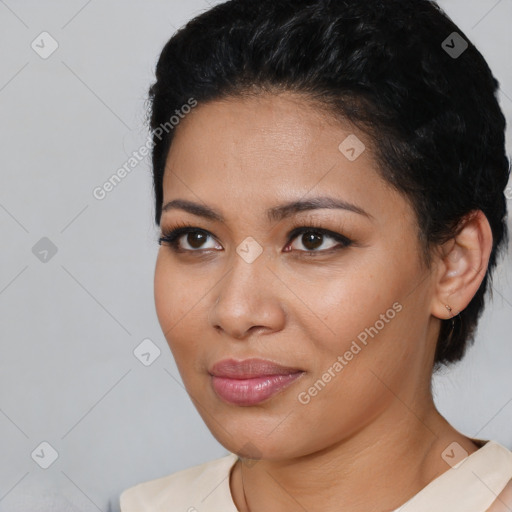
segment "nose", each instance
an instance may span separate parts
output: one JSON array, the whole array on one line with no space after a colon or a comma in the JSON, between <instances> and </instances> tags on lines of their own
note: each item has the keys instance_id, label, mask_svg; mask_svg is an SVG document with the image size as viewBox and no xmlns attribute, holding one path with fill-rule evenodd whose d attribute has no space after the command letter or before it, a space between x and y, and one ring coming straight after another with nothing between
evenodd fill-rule
<instances>
[{"instance_id":1,"label":"nose","mask_svg":"<svg viewBox=\"0 0 512 512\"><path fill-rule=\"evenodd\" d=\"M233 338L242 340L258 331L276 332L283 328L286 316L282 297L280 291L279 281L267 266L267 262L263 254L250 264L237 255L231 269L215 288L216 298L209 310L208 317L210 325L217 330Z\"/></svg>"}]
</instances>

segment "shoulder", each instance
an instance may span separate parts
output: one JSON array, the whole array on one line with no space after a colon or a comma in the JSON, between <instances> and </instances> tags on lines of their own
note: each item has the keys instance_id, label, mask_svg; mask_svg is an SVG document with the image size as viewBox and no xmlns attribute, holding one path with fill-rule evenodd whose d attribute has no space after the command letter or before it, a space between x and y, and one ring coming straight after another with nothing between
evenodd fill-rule
<instances>
[{"instance_id":1,"label":"shoulder","mask_svg":"<svg viewBox=\"0 0 512 512\"><path fill-rule=\"evenodd\" d=\"M467 477L463 479L465 485L464 499L469 499L471 503L468 510L491 512L510 512L512 508L512 452L506 447L495 441L491 440L485 442L482 447L467 458L467 462L462 461L460 467L454 471L459 465L452 468L452 481L457 477Z\"/></svg>"},{"instance_id":2,"label":"shoulder","mask_svg":"<svg viewBox=\"0 0 512 512\"><path fill-rule=\"evenodd\" d=\"M229 473L238 458L235 454L230 453L229 455L152 480L146 481L126 489L122 492L119 499L121 512L157 512L170 510L169 506L172 505L173 509L187 511L192 511L196 509L195 503L201 504L209 494L215 493L211 501L216 500L223 503L226 499L230 499L229 486Z\"/></svg>"},{"instance_id":3,"label":"shoulder","mask_svg":"<svg viewBox=\"0 0 512 512\"><path fill-rule=\"evenodd\" d=\"M512 452L506 447L494 440L486 441L479 450L468 457L468 461L474 460L466 468L471 474L471 483L473 484L468 487L466 495L475 494L477 501L481 499L486 506L478 509L487 512L508 512L512 510ZM467 464L463 462L462 467Z\"/></svg>"},{"instance_id":4,"label":"shoulder","mask_svg":"<svg viewBox=\"0 0 512 512\"><path fill-rule=\"evenodd\" d=\"M493 464L493 472L501 477L492 490L496 498L485 512L509 512L512 508L512 452L507 448L495 441L489 443L494 449L492 460Z\"/></svg>"},{"instance_id":5,"label":"shoulder","mask_svg":"<svg viewBox=\"0 0 512 512\"><path fill-rule=\"evenodd\" d=\"M486 512L509 512L512 508L512 480L510 480L503 490L497 497L491 506Z\"/></svg>"}]
</instances>

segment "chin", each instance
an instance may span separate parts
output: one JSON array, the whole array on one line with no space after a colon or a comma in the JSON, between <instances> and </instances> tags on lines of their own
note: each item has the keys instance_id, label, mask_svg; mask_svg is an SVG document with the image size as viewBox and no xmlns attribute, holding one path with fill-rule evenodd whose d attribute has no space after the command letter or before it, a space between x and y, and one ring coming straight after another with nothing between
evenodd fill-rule
<instances>
[{"instance_id":1,"label":"chin","mask_svg":"<svg viewBox=\"0 0 512 512\"><path fill-rule=\"evenodd\" d=\"M265 425L258 429L254 424L238 423L239 424L219 421L225 430L213 421L214 425L207 424L211 433L220 444L227 450L243 458L254 460L273 460L290 459L316 451L312 449L308 451L307 447L302 445L302 440L294 438L293 434L285 431L275 430L276 422L272 423L272 427Z\"/></svg>"}]
</instances>

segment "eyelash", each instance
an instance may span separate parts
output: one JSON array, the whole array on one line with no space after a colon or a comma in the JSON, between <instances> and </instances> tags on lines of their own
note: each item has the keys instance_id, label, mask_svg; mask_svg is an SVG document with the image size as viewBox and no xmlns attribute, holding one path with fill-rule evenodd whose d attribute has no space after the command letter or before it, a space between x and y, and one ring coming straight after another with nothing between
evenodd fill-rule
<instances>
[{"instance_id":1,"label":"eyelash","mask_svg":"<svg viewBox=\"0 0 512 512\"><path fill-rule=\"evenodd\" d=\"M352 245L353 241L346 237L338 233L323 228L314 221L310 221L306 224L295 221L290 232L289 231L287 245L301 234L308 232L312 232L326 236L341 244L331 248L318 251L314 250L307 251L301 250L297 251L310 255L318 253L323 254L346 248ZM182 236L191 232L201 232L215 239L213 235L206 230L194 226L186 222L183 222L162 230L161 236L158 240L158 245L167 244L176 252L199 253L216 249L208 249L204 250L200 249L193 250L187 249L180 249L179 245L179 241Z\"/></svg>"}]
</instances>

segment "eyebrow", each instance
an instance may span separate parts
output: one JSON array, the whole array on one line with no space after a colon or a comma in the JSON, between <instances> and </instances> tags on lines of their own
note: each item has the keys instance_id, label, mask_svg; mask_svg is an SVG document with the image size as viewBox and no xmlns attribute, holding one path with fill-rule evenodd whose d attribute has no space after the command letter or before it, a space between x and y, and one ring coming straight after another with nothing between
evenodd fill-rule
<instances>
[{"instance_id":1,"label":"eyebrow","mask_svg":"<svg viewBox=\"0 0 512 512\"><path fill-rule=\"evenodd\" d=\"M310 199L293 201L268 209L266 213L269 221L279 221L304 211L319 209L341 209L359 214L373 220L373 216L360 207L340 199L325 196ZM183 199L175 199L165 204L162 209L162 213L175 209L179 209L194 215L202 217L210 220L225 223L223 215L212 208L202 204Z\"/></svg>"}]
</instances>

